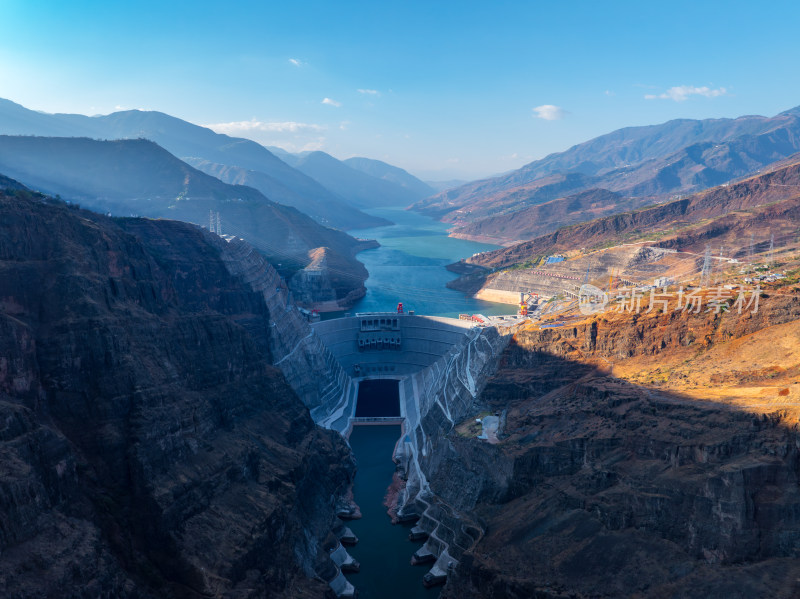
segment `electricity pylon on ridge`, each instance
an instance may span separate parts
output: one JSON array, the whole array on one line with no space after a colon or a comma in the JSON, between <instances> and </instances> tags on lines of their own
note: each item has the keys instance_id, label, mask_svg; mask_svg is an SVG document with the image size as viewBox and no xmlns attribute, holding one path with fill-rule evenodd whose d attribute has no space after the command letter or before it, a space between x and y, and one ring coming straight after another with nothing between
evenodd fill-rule
<instances>
[{"instance_id":1,"label":"electricity pylon on ridge","mask_svg":"<svg viewBox=\"0 0 800 599\"><path fill-rule=\"evenodd\" d=\"M767 266L772 269L774 262L774 234L771 233L770 238L770 245L769 249Z\"/></svg>"},{"instance_id":2,"label":"electricity pylon on ridge","mask_svg":"<svg viewBox=\"0 0 800 599\"><path fill-rule=\"evenodd\" d=\"M704 261L701 274L701 280L700 282L701 286L707 286L710 278L712 268L711 263L711 249L707 244L705 251Z\"/></svg>"}]
</instances>

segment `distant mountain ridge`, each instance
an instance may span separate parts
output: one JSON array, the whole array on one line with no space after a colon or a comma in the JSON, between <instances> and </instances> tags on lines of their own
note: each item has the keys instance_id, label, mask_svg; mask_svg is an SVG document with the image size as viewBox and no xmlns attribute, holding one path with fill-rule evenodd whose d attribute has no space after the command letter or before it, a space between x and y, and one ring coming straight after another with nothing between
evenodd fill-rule
<instances>
[{"instance_id":1,"label":"distant mountain ridge","mask_svg":"<svg viewBox=\"0 0 800 599\"><path fill-rule=\"evenodd\" d=\"M296 154L278 153L282 160L342 197L346 197L360 207L404 207L432 194L434 190L405 171L382 162L363 158L358 158L341 161L322 151L313 151Z\"/></svg>"},{"instance_id":2,"label":"distant mountain ridge","mask_svg":"<svg viewBox=\"0 0 800 599\"><path fill-rule=\"evenodd\" d=\"M131 110L91 117L74 114L50 114L33 111L8 100L0 99L0 134L81 137L100 139L130 139L145 138L155 142L178 158L192 158L258 172L261 192L268 194L271 200L301 209L324 202L340 207L324 224L344 229L387 224L385 220L370 216L357 209L352 203L329 190L315 180L290 166L263 146L251 140L231 137L160 112Z\"/></svg>"},{"instance_id":3,"label":"distant mountain ridge","mask_svg":"<svg viewBox=\"0 0 800 599\"><path fill-rule=\"evenodd\" d=\"M648 198L652 201L662 201L676 194L691 193L754 173L772 163L800 151L800 107L771 117L747 116L734 119L676 120L659 125L624 128L577 145L564 152L553 154L499 177L481 180L439 193L414 205L415 209L459 226L467 226L489 217L495 218L554 198L540 195L541 183L556 177L583 178L583 182L565 189L565 195L596 188L617 192L628 198ZM485 234L500 235L485 224L481 226ZM454 234L468 236L468 230L455 228Z\"/></svg>"},{"instance_id":4,"label":"distant mountain ridge","mask_svg":"<svg viewBox=\"0 0 800 599\"><path fill-rule=\"evenodd\" d=\"M525 262L535 256L580 248L592 248L610 244L620 244L623 240L696 225L742 211L753 211L762 207L789 200L800 201L800 156L797 161L760 175L748 178L734 184L718 186L674 201L646 207L638 210L605 216L590 221L563 227L555 231L515 245L481 254L465 260L469 263L492 269L504 268Z\"/></svg>"},{"instance_id":5,"label":"distant mountain ridge","mask_svg":"<svg viewBox=\"0 0 800 599\"><path fill-rule=\"evenodd\" d=\"M355 253L368 246L339 230L324 227L296 209L273 202L251 187L227 184L186 164L155 143L146 139L103 141L87 138L19 136L0 135L0 172L36 190L77 201L87 207L118 216L136 215L179 220L205 225L209 224L209 211L220 214L223 232L241 237L261 250L274 264L282 266L282 273L288 277L310 263L313 250L323 247L334 253L350 275L349 288L340 287L342 297L362 288L367 274L362 264L354 259Z\"/></svg>"},{"instance_id":6,"label":"distant mountain ridge","mask_svg":"<svg viewBox=\"0 0 800 599\"><path fill-rule=\"evenodd\" d=\"M293 206L323 225L342 229L342 225L345 221L348 228L366 228L392 224L388 220L364 213L339 198L308 196L301 196L287 188L280 196L287 200L285 204ZM249 186L259 190L268 197L275 197L274 188L276 181L261 171L211 162L198 158L186 158L185 162L203 172L229 184ZM291 194L290 198L285 194Z\"/></svg>"},{"instance_id":7,"label":"distant mountain ridge","mask_svg":"<svg viewBox=\"0 0 800 599\"><path fill-rule=\"evenodd\" d=\"M342 161L347 165L355 169L377 178L391 182L401 186L420 198L424 198L434 194L436 190L428 184L409 173L405 170L381 161L363 157L354 157Z\"/></svg>"},{"instance_id":8,"label":"distant mountain ridge","mask_svg":"<svg viewBox=\"0 0 800 599\"><path fill-rule=\"evenodd\" d=\"M591 189L564 197L529 206L514 212L485 218L459 228L454 236L490 243L503 243L506 239L523 240L532 239L556 230L563 226L638 207L638 203L632 199L627 199L617 193L602 189Z\"/></svg>"}]
</instances>

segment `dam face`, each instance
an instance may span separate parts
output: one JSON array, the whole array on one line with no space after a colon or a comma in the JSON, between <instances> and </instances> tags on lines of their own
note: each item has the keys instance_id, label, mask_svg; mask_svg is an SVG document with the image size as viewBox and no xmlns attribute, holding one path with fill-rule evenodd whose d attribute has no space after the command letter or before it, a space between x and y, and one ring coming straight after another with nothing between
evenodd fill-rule
<instances>
[{"instance_id":1,"label":"dam face","mask_svg":"<svg viewBox=\"0 0 800 599\"><path fill-rule=\"evenodd\" d=\"M441 583L459 558L475 542L477 526L465 525L465 519L431 493L426 474L436 456L433 448L456 424L479 410L478 394L495 368L496 360L507 344L511 331L455 319L386 313L362 313L355 316L319 322L312 325L314 336L325 350L327 367L335 366L323 403L312 408L311 415L317 423L348 436L353 424L402 424L402 434L392 457L405 484L399 494L395 510L398 521L418 521L412 532L417 539L427 539L423 547L415 553L413 563L434 562L424 579L425 584Z\"/></svg>"},{"instance_id":2,"label":"dam face","mask_svg":"<svg viewBox=\"0 0 800 599\"><path fill-rule=\"evenodd\" d=\"M455 319L386 313L365 313L350 317L336 319L314 323L312 327L348 374L355 377L390 374L407 375L431 365L451 348L459 343L472 328L472 323Z\"/></svg>"},{"instance_id":3,"label":"dam face","mask_svg":"<svg viewBox=\"0 0 800 599\"><path fill-rule=\"evenodd\" d=\"M422 384L431 377L439 378L447 372L447 361L457 355L489 330L476 327L470 322L447 318L431 317L386 312L382 313L362 313L355 316L313 323L312 328L332 355L349 380L336 406L329 404L311 412L314 418L321 424L347 435L351 425L363 417L374 417L378 414L361 413L358 407L359 388L363 383L368 387L374 384L368 381L390 379L397 382L400 413L393 416L405 419L406 433L419 423L421 414L427 412L429 407L423 397L428 386Z\"/></svg>"}]
</instances>

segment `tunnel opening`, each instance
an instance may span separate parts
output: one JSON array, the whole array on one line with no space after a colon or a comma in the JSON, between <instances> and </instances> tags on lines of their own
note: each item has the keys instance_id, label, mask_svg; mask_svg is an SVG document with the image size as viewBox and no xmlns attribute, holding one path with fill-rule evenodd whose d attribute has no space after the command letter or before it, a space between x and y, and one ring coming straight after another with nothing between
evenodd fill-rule
<instances>
[{"instance_id":1,"label":"tunnel opening","mask_svg":"<svg viewBox=\"0 0 800 599\"><path fill-rule=\"evenodd\" d=\"M355 417L400 417L399 388L399 381L395 379L370 379L359 382Z\"/></svg>"}]
</instances>

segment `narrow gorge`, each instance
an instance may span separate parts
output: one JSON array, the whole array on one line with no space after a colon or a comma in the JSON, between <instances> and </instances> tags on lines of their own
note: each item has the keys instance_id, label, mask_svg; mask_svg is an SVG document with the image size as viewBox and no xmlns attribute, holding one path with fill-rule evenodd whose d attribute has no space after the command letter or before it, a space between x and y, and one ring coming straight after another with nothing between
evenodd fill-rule
<instances>
[{"instance_id":1,"label":"narrow gorge","mask_svg":"<svg viewBox=\"0 0 800 599\"><path fill-rule=\"evenodd\" d=\"M68 587L72 597L351 597L357 595L359 566L348 548L359 540L346 521L360 514L351 492L360 468L346 441L354 427L389 423L397 433L387 519L412 523L410 538L390 559L419 564L425 586L444 584L442 597L615 597L633 592L640 597L796 597L800 536L797 342L800 296L796 289L765 295L758 313L698 313L598 314L552 329L534 323L480 326L473 321L394 312L368 312L312 323L294 304L284 281L252 245L180 222L100 216L8 184L0 197L5 217L0 232L0 383L4 474L0 489L0 590L9 597L51 596ZM371 401L369 387L386 387L379 401Z\"/></svg>"}]
</instances>

